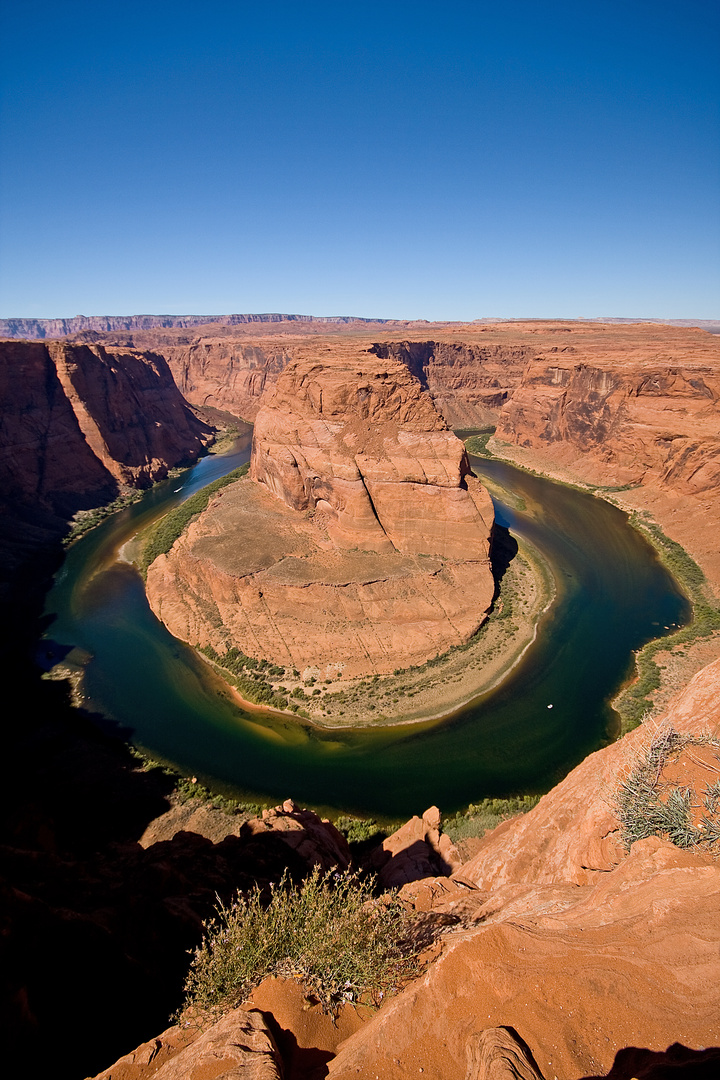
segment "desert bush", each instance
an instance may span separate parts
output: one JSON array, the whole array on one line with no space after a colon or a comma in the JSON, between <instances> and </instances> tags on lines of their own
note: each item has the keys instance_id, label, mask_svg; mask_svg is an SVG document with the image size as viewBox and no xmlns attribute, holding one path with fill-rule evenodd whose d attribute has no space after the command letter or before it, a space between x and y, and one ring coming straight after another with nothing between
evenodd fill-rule
<instances>
[{"instance_id":1,"label":"desert bush","mask_svg":"<svg viewBox=\"0 0 720 1080\"><path fill-rule=\"evenodd\" d=\"M496 428L492 427L477 435L472 436L465 440L465 446L468 453L477 456L481 456L488 457L492 456L487 447L487 443L489 439L495 432Z\"/></svg>"},{"instance_id":2,"label":"desert bush","mask_svg":"<svg viewBox=\"0 0 720 1080\"><path fill-rule=\"evenodd\" d=\"M242 1003L261 980L272 975L298 978L327 1011L335 1011L344 1001L378 1002L386 994L396 989L416 968L416 953L411 941L409 917L404 907L393 897L372 901L372 883L347 872L323 874L316 867L299 887L292 886L286 876L271 889L269 900L264 901L259 887L247 894L240 893L230 905L219 904L215 917L205 925L204 941L196 950L185 985L185 1012L218 1015Z\"/></svg>"},{"instance_id":3,"label":"desert bush","mask_svg":"<svg viewBox=\"0 0 720 1080\"><path fill-rule=\"evenodd\" d=\"M238 815L248 818L260 816L263 808L259 803L247 801L207 787L196 778L185 775L168 763L154 758L139 748L130 745L130 752L139 764L144 772L158 772L172 782L172 795L181 805L193 799L207 805L211 809L218 809L227 814Z\"/></svg>"},{"instance_id":4,"label":"desert bush","mask_svg":"<svg viewBox=\"0 0 720 1080\"><path fill-rule=\"evenodd\" d=\"M338 818L335 823L336 827L346 838L349 844L362 844L377 837L378 842L384 839L388 834L388 830L372 819L364 819L345 815Z\"/></svg>"},{"instance_id":5,"label":"desert bush","mask_svg":"<svg viewBox=\"0 0 720 1080\"><path fill-rule=\"evenodd\" d=\"M657 836L669 840L681 849L713 844L720 840L720 782L707 787L702 797L703 805L700 827L696 827L691 820L692 798L699 799L689 788L681 785L669 787L662 782L662 769L688 745L710 745L720 750L720 744L709 737L695 737L678 733L669 725L663 725L655 734L615 793L613 805L621 825L623 842L628 849L632 843L650 836Z\"/></svg>"},{"instance_id":6,"label":"desert bush","mask_svg":"<svg viewBox=\"0 0 720 1080\"><path fill-rule=\"evenodd\" d=\"M678 543L665 535L656 524L646 521L638 513L630 515L630 522L650 540L662 561L682 587L692 605L692 621L677 631L648 643L636 655L637 678L625 688L613 704L622 719L623 734L641 724L644 715L653 705L648 695L661 686L660 670L655 659L658 651L670 651L710 636L720 629L720 606L709 597L707 581L700 567Z\"/></svg>"},{"instance_id":7,"label":"desert bush","mask_svg":"<svg viewBox=\"0 0 720 1080\"><path fill-rule=\"evenodd\" d=\"M470 838L481 837L488 831L509 818L528 811L538 804L540 796L525 796L505 798L486 798L475 804L471 804L464 813L457 812L454 818L449 818L443 822L443 829L454 843Z\"/></svg>"},{"instance_id":8,"label":"desert bush","mask_svg":"<svg viewBox=\"0 0 720 1080\"><path fill-rule=\"evenodd\" d=\"M117 496L114 500L105 505L88 510L81 510L76 513L72 522L69 532L62 542L66 548L74 541L93 529L109 517L138 501L143 497L144 491L134 490Z\"/></svg>"}]
</instances>

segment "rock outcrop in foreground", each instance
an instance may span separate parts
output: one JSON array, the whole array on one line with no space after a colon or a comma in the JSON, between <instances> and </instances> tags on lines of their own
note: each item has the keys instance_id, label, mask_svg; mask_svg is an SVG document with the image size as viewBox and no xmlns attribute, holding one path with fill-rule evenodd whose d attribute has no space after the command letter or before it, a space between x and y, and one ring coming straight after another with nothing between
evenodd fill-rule
<instances>
[{"instance_id":1,"label":"rock outcrop in foreground","mask_svg":"<svg viewBox=\"0 0 720 1080\"><path fill-rule=\"evenodd\" d=\"M720 765L720 661L713 662L693 679L661 724L641 727L615 744L590 756L527 814L501 825L483 839L481 850L469 862L457 867L448 843L438 832L439 816L435 808L399 829L376 854L387 881L401 882L403 871L411 871L399 895L424 918L446 928L441 947L424 973L371 1017L345 1006L334 1034L322 1024L318 1006L303 1000L295 981L266 980L248 1002L189 1049L183 1028L170 1029L101 1075L103 1080L145 1080L156 1072L142 1060L155 1053L159 1064L176 1055L178 1066L194 1061L208 1043L218 1046L218 1057L232 1054L223 1044L226 1032L261 1026L251 1010L261 1009L266 1026L285 1038L268 1060L288 1080L377 1080L401 1080L421 1074L429 1080L577 1080L611 1075L616 1080L678 1076L715 1077L720 1059L720 864L703 845L687 851L653 835L636 842L628 852L620 841L620 824L613 809L617 787L661 729L706 741L672 760L673 783L696 793L717 784ZM448 864L446 873L411 881L441 850Z\"/></svg>"},{"instance_id":2,"label":"rock outcrop in foreground","mask_svg":"<svg viewBox=\"0 0 720 1080\"><path fill-rule=\"evenodd\" d=\"M266 397L256 420L250 477L223 490L166 555L158 558L148 571L147 590L151 606L175 636L201 646L209 644L221 652L234 645L247 654L299 669L313 666L328 674L352 676L390 673L465 643L483 622L495 589L488 555L494 515L490 496L471 472L463 445L449 430L418 381L399 361L366 357L349 365L337 360L291 365Z\"/></svg>"}]
</instances>

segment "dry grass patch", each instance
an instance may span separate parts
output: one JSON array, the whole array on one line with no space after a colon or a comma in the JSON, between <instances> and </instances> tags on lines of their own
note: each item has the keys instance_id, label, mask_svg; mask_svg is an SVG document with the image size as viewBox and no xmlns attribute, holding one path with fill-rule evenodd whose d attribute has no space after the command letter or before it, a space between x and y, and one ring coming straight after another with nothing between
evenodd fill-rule
<instances>
[{"instance_id":1,"label":"dry grass patch","mask_svg":"<svg viewBox=\"0 0 720 1080\"><path fill-rule=\"evenodd\" d=\"M613 799L614 809L621 823L623 841L627 847L638 840L651 836L664 837L683 849L697 849L714 854L720 854L720 742L708 735L695 737L679 733L666 724L659 727L644 751L640 754L627 776L621 783Z\"/></svg>"}]
</instances>

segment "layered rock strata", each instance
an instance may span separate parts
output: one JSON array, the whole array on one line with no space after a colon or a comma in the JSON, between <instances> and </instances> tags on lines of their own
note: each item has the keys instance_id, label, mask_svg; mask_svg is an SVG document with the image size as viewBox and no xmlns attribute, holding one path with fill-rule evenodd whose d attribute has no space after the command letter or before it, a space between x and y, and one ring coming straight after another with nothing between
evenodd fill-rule
<instances>
[{"instance_id":1,"label":"layered rock strata","mask_svg":"<svg viewBox=\"0 0 720 1080\"><path fill-rule=\"evenodd\" d=\"M0 319L0 334L12 338L39 339L72 336L85 332L95 333L176 328L182 329L208 325L237 326L249 324L307 323L324 325L378 323L382 324L393 320L363 318L352 316L317 316L275 313L258 314L200 315L77 316L65 319L38 319L18 318Z\"/></svg>"},{"instance_id":2,"label":"layered rock strata","mask_svg":"<svg viewBox=\"0 0 720 1080\"><path fill-rule=\"evenodd\" d=\"M138 331L124 339L138 349L155 349L165 356L182 391L194 405L213 405L253 421L263 391L276 382L282 369L293 361L322 361L329 348L349 362L359 362L368 349L381 357L401 360L426 388L448 424L455 428L496 425L500 437L579 470L592 484L636 484L653 491L716 497L720 486L720 337L695 328L650 323L622 324L536 321L491 324L405 324L406 337L397 338L398 323L371 329L358 324L331 329L313 323L257 324L211 328L193 337L175 329Z\"/></svg>"},{"instance_id":3,"label":"layered rock strata","mask_svg":"<svg viewBox=\"0 0 720 1080\"><path fill-rule=\"evenodd\" d=\"M143 488L167 475L169 468L196 459L213 437L210 429L193 415L175 385L164 358L154 353L59 342L0 341L0 398L3 404L0 425L0 593L8 597L14 592L21 608L28 604L28 591L39 576L35 561L65 533L67 520L77 511L103 505L116 497L123 485Z\"/></svg>"},{"instance_id":4,"label":"layered rock strata","mask_svg":"<svg viewBox=\"0 0 720 1080\"><path fill-rule=\"evenodd\" d=\"M143 487L167 474L168 469L184 461L196 459L211 438L211 431L194 416L178 391L164 358L156 354L55 341L46 343L0 341L0 393L3 403L0 425L0 476L5 497L42 504L61 512L83 498L100 499L120 483Z\"/></svg>"},{"instance_id":5,"label":"layered rock strata","mask_svg":"<svg viewBox=\"0 0 720 1080\"><path fill-rule=\"evenodd\" d=\"M463 446L448 429L417 380L399 363L366 356L361 366L336 360L291 365L268 395L256 421L250 478L224 489L167 554L157 559L148 572L147 589L152 608L178 638L224 651L229 646L297 668L328 665L346 676L385 673L423 661L467 641L483 622L495 590L488 555L494 513L489 495L471 473Z\"/></svg>"}]
</instances>

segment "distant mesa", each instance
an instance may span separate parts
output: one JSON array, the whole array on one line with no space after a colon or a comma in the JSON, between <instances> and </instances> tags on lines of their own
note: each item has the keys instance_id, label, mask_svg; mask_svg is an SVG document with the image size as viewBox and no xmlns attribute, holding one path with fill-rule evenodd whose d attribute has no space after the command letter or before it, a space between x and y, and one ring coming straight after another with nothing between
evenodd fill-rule
<instances>
[{"instance_id":1,"label":"distant mesa","mask_svg":"<svg viewBox=\"0 0 720 1080\"><path fill-rule=\"evenodd\" d=\"M323 317L293 314L267 313L263 314L193 315L78 316L70 318L45 319L23 318L0 319L0 337L32 339L56 338L75 335L88 331L107 333L122 331L183 328L216 324L223 326L236 326L254 323L278 323L287 322L328 324L367 323L385 323L390 320L361 318L352 316L327 316Z\"/></svg>"},{"instance_id":2,"label":"distant mesa","mask_svg":"<svg viewBox=\"0 0 720 1080\"><path fill-rule=\"evenodd\" d=\"M489 558L494 515L491 497L471 472L464 446L450 431L420 383L401 361L366 354L361 360L294 361L265 395L256 419L250 476L223 490L166 555L160 556L148 570L147 587L151 606L173 634L198 646L212 645L220 653L234 645L247 654L298 668L332 665L347 678L386 673L429 659L469 640L485 619L495 591Z\"/></svg>"}]
</instances>

